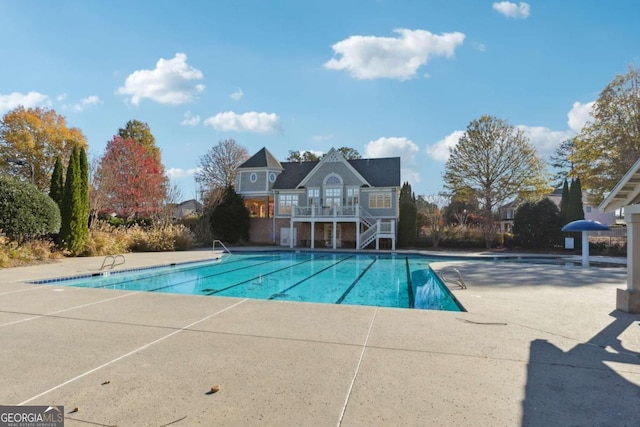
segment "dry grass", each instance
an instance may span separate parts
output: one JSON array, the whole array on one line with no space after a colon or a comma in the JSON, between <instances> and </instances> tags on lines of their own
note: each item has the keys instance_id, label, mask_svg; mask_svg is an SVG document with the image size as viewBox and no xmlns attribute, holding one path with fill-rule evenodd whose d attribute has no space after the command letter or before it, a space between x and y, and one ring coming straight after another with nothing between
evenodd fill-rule
<instances>
[{"instance_id":1,"label":"dry grass","mask_svg":"<svg viewBox=\"0 0 640 427\"><path fill-rule=\"evenodd\" d=\"M62 252L56 249L54 243L47 239L29 240L20 244L14 241L10 241L6 236L0 236L0 267L4 268L28 265L48 262L54 259L58 259L63 256Z\"/></svg>"}]
</instances>

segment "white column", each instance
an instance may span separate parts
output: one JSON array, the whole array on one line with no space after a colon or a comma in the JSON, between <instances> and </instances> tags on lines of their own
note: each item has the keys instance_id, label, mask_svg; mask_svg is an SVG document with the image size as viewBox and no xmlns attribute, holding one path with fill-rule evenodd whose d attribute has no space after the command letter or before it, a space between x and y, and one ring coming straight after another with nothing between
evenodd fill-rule
<instances>
[{"instance_id":1,"label":"white column","mask_svg":"<svg viewBox=\"0 0 640 427\"><path fill-rule=\"evenodd\" d=\"M310 244L310 248L312 249L314 248L315 236L315 222L312 221L310 224L311 230L310 237L311 241Z\"/></svg>"},{"instance_id":2,"label":"white column","mask_svg":"<svg viewBox=\"0 0 640 427\"><path fill-rule=\"evenodd\" d=\"M356 231L356 249L360 249L360 237L361 239L360 232L360 228L361 228L359 216L355 223Z\"/></svg>"},{"instance_id":3,"label":"white column","mask_svg":"<svg viewBox=\"0 0 640 427\"><path fill-rule=\"evenodd\" d=\"M640 213L625 214L625 220L627 227L627 290L632 291L640 291L640 247L637 246L640 245Z\"/></svg>"},{"instance_id":4,"label":"white column","mask_svg":"<svg viewBox=\"0 0 640 427\"><path fill-rule=\"evenodd\" d=\"M332 230L332 240L333 240L332 244L332 248L335 250L337 246L336 247L337 228L337 224L334 220ZM335 204L334 206L334 217L335 215Z\"/></svg>"},{"instance_id":5,"label":"white column","mask_svg":"<svg viewBox=\"0 0 640 427\"><path fill-rule=\"evenodd\" d=\"M293 220L291 218L290 223L289 238L290 244L290 248L293 248L294 244L293 242L294 234L293 230L294 230L293 224Z\"/></svg>"},{"instance_id":6,"label":"white column","mask_svg":"<svg viewBox=\"0 0 640 427\"><path fill-rule=\"evenodd\" d=\"M377 226L376 230L376 234L377 236L380 232L381 226L381 221L382 220L378 219L377 220L376 226ZM379 250L379 237L376 237L376 250Z\"/></svg>"},{"instance_id":7,"label":"white column","mask_svg":"<svg viewBox=\"0 0 640 427\"><path fill-rule=\"evenodd\" d=\"M393 236L392 239L392 250L395 250L396 240L396 229L395 220L391 220L391 231Z\"/></svg>"}]
</instances>

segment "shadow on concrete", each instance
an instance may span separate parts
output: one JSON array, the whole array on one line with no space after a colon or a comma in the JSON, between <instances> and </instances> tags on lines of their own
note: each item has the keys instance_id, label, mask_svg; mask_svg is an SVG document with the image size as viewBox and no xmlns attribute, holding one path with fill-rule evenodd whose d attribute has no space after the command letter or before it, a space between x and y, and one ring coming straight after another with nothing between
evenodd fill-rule
<instances>
[{"instance_id":1,"label":"shadow on concrete","mask_svg":"<svg viewBox=\"0 0 640 427\"><path fill-rule=\"evenodd\" d=\"M615 320L586 343L580 344L566 352L544 340L535 340L531 343L524 402L522 426L636 426L640 424L640 352L627 349L622 344L621 335L627 331L628 336L638 337L640 316L615 311L610 314ZM632 378L635 383L624 377ZM637 338L633 342L640 342Z\"/></svg>"},{"instance_id":2,"label":"shadow on concrete","mask_svg":"<svg viewBox=\"0 0 640 427\"><path fill-rule=\"evenodd\" d=\"M532 265L502 262L496 263L479 261L475 262L465 262L454 265L461 271L469 288L487 286L494 288L502 288L534 286L573 287L593 286L612 284L618 284L625 287L627 268L590 268L536 265ZM443 267L435 267L435 271Z\"/></svg>"}]
</instances>

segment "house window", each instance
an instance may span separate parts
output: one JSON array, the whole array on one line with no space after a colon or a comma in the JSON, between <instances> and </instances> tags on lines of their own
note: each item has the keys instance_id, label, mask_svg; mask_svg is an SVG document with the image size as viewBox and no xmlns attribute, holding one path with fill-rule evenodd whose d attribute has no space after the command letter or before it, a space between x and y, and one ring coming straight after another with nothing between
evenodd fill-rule
<instances>
[{"instance_id":1,"label":"house window","mask_svg":"<svg viewBox=\"0 0 640 427\"><path fill-rule=\"evenodd\" d=\"M347 188L346 193L346 202L347 206L354 206L359 204L359 189L357 188Z\"/></svg>"},{"instance_id":2,"label":"house window","mask_svg":"<svg viewBox=\"0 0 640 427\"><path fill-rule=\"evenodd\" d=\"M586 213L590 213L592 212L592 208L591 206L587 206L586 209Z\"/></svg>"},{"instance_id":3,"label":"house window","mask_svg":"<svg viewBox=\"0 0 640 427\"><path fill-rule=\"evenodd\" d=\"M319 202L320 196L320 189L316 188L311 188L307 190L308 192L308 201L307 206L318 206L320 201Z\"/></svg>"},{"instance_id":4,"label":"house window","mask_svg":"<svg viewBox=\"0 0 640 427\"><path fill-rule=\"evenodd\" d=\"M378 192L376 193L371 193L369 197L369 208L375 209L382 208L391 208L391 192Z\"/></svg>"},{"instance_id":5,"label":"house window","mask_svg":"<svg viewBox=\"0 0 640 427\"><path fill-rule=\"evenodd\" d=\"M336 206L338 207L341 206L342 196L342 188L325 188L324 195L324 205L331 208L331 207Z\"/></svg>"},{"instance_id":6,"label":"house window","mask_svg":"<svg viewBox=\"0 0 640 427\"><path fill-rule=\"evenodd\" d=\"M251 183L255 183L257 180L257 174L255 173L251 173L250 176L250 181Z\"/></svg>"},{"instance_id":7,"label":"house window","mask_svg":"<svg viewBox=\"0 0 640 427\"><path fill-rule=\"evenodd\" d=\"M272 183L274 183L276 179L276 174L272 172L269 175L269 181Z\"/></svg>"},{"instance_id":8,"label":"house window","mask_svg":"<svg viewBox=\"0 0 640 427\"><path fill-rule=\"evenodd\" d=\"M278 199L279 203L278 214L291 214L292 208L298 205L298 194L280 194Z\"/></svg>"}]
</instances>

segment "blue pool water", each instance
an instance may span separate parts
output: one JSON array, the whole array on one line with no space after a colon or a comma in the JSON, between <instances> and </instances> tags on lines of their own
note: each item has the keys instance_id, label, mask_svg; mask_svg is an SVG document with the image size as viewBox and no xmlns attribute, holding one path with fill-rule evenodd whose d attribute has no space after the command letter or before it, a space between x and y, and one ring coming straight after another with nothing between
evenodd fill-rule
<instances>
[{"instance_id":1,"label":"blue pool water","mask_svg":"<svg viewBox=\"0 0 640 427\"><path fill-rule=\"evenodd\" d=\"M391 254L380 255L374 254L291 252L225 254L220 260L184 264L134 271L104 273L90 277L67 279L57 283L71 286L198 295L203 295L323 303L459 311L463 310L448 289L434 273L428 265L435 260L426 257Z\"/></svg>"}]
</instances>

